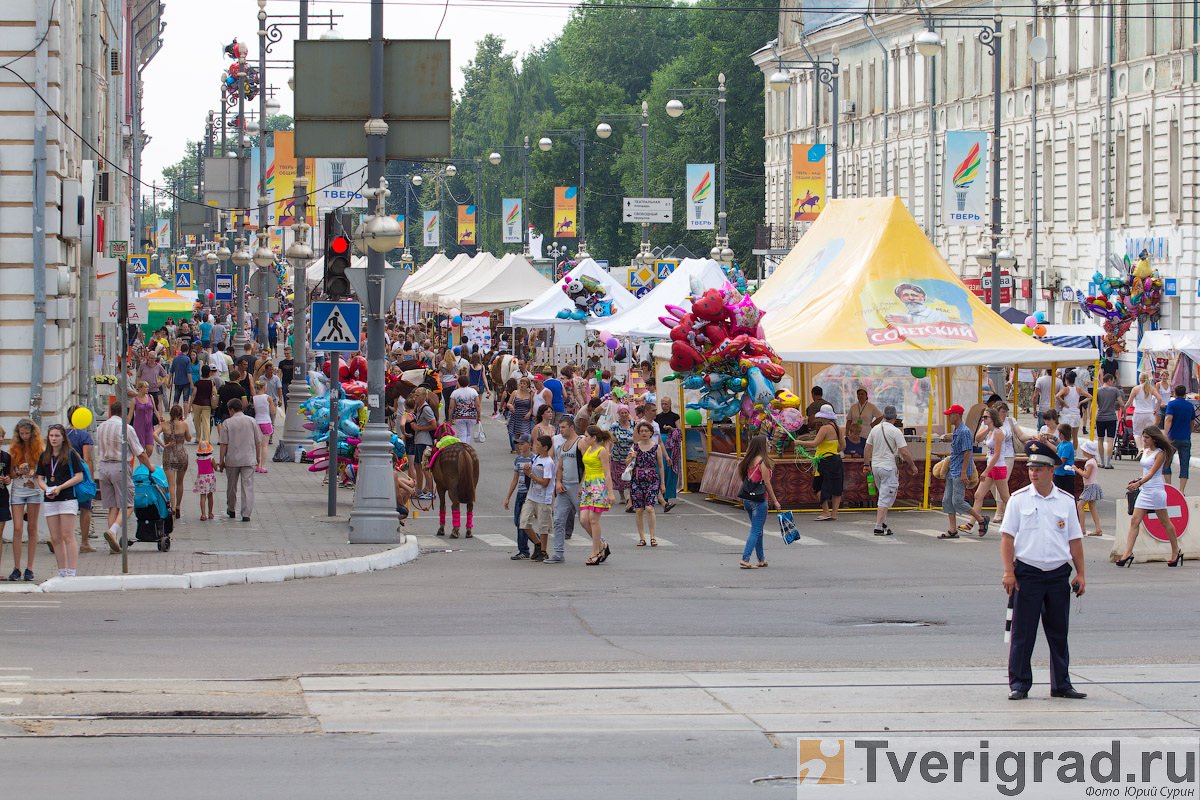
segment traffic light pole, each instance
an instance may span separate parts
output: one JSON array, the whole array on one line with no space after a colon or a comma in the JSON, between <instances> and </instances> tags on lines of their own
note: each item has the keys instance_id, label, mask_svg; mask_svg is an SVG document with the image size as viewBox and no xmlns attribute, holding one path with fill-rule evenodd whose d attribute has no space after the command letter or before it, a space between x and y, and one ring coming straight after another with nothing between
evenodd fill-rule
<instances>
[{"instance_id":1,"label":"traffic light pole","mask_svg":"<svg viewBox=\"0 0 1200 800\"><path fill-rule=\"evenodd\" d=\"M359 448L359 467L356 479L354 507L350 516L349 539L350 543L396 543L402 541L396 508L390 433L385 422L385 331L383 306L385 255L372 248L367 248L367 298L359 298L366 301L368 377L368 423L363 431ZM368 186L377 188L368 210L372 215L385 213L384 177L386 160L385 142L388 127L384 120L383 79L384 51L383 28L383 0L371 0L370 77L370 119L367 123Z\"/></svg>"}]
</instances>

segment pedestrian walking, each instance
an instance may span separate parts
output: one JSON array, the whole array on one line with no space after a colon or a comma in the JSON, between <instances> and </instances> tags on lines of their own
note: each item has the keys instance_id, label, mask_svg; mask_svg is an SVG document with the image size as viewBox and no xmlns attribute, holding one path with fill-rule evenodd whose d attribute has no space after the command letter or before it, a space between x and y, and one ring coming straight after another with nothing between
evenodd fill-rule
<instances>
[{"instance_id":1,"label":"pedestrian walking","mask_svg":"<svg viewBox=\"0 0 1200 800\"><path fill-rule=\"evenodd\" d=\"M1053 393L1053 378L1049 369L1045 369L1040 376L1036 378L1032 400L1037 413L1036 422L1038 429L1045 423L1044 416L1046 411L1052 409Z\"/></svg>"},{"instance_id":2,"label":"pedestrian walking","mask_svg":"<svg viewBox=\"0 0 1200 800\"><path fill-rule=\"evenodd\" d=\"M530 434L533 420L533 396L530 379L522 377L518 382L516 391L512 392L507 407L509 415L508 432L509 430L510 444L521 436ZM514 453L515 448L511 448Z\"/></svg>"},{"instance_id":3,"label":"pedestrian walking","mask_svg":"<svg viewBox=\"0 0 1200 800\"><path fill-rule=\"evenodd\" d=\"M11 467L12 463L10 454L3 447L7 431L0 425L0 564L2 564L3 556L3 534L8 522L12 521L11 501L9 487L12 481ZM8 580L1 577L0 580ZM19 566L19 560L16 565Z\"/></svg>"},{"instance_id":4,"label":"pedestrian walking","mask_svg":"<svg viewBox=\"0 0 1200 800\"><path fill-rule=\"evenodd\" d=\"M213 460L213 450L210 443L204 439L198 443L196 458L197 473L194 480L193 493L199 495L200 515L201 522L214 519L213 510L216 481Z\"/></svg>"},{"instance_id":5,"label":"pedestrian walking","mask_svg":"<svg viewBox=\"0 0 1200 800\"><path fill-rule=\"evenodd\" d=\"M192 359L189 346L185 340L179 339L177 343L178 351L171 361L169 372L172 385L171 403L187 405L190 401L193 391L192 368Z\"/></svg>"},{"instance_id":6,"label":"pedestrian walking","mask_svg":"<svg viewBox=\"0 0 1200 800\"><path fill-rule=\"evenodd\" d=\"M451 349L446 349L439 365L439 377L442 389L442 406L447 408L447 419L449 419L448 409L451 395L458 386L458 370L457 359Z\"/></svg>"},{"instance_id":7,"label":"pedestrian walking","mask_svg":"<svg viewBox=\"0 0 1200 800\"><path fill-rule=\"evenodd\" d=\"M1139 450L1138 457L1140 461L1142 455L1141 446L1144 439L1143 435L1147 427L1153 424L1160 404L1160 396L1158 390L1151 382L1151 375L1149 371L1142 371L1139 384L1132 389L1129 396L1129 402L1133 407L1134 411L1132 424L1135 445Z\"/></svg>"},{"instance_id":8,"label":"pedestrian walking","mask_svg":"<svg viewBox=\"0 0 1200 800\"><path fill-rule=\"evenodd\" d=\"M433 499L433 479L425 467L425 455L433 443L433 432L437 426L435 414L428 401L429 391L424 387L416 387L410 395L410 404L413 417L411 424L413 432L413 456L414 478L419 493L418 500Z\"/></svg>"},{"instance_id":9,"label":"pedestrian walking","mask_svg":"<svg viewBox=\"0 0 1200 800\"><path fill-rule=\"evenodd\" d=\"M14 569L7 580L12 581L33 581L34 575L32 570L38 537L38 521L44 501L44 490L37 479L37 472L44 446L40 430L33 422L22 418L15 427L9 450L12 481L10 488L11 513L13 524L13 534L12 549L14 557ZM28 544L24 574L20 569L22 561L22 545L27 537Z\"/></svg>"},{"instance_id":10,"label":"pedestrian walking","mask_svg":"<svg viewBox=\"0 0 1200 800\"><path fill-rule=\"evenodd\" d=\"M72 421L81 406L73 405L68 408L67 416L68 424L66 430L68 441L73 449L87 466L90 474L95 475L94 449L94 441L91 435L87 430L76 428ZM84 500L77 499L79 510L79 525L81 536L78 549L78 553L88 553L95 552L95 548L90 545L92 510L93 502L91 498Z\"/></svg>"},{"instance_id":11,"label":"pedestrian walking","mask_svg":"<svg viewBox=\"0 0 1200 800\"><path fill-rule=\"evenodd\" d=\"M533 443L533 460L522 465L524 476L528 482L527 496L522 508L519 525L524 531L528 540L534 542L534 553L529 557L531 561L544 562L548 557L547 549L549 545L553 524L553 505L556 465L550 455L552 444L552 437L541 435Z\"/></svg>"},{"instance_id":12,"label":"pedestrian walking","mask_svg":"<svg viewBox=\"0 0 1200 800\"><path fill-rule=\"evenodd\" d=\"M204 363L201 367L201 379L194 384L192 407L193 426L198 441L208 441L211 435L212 415L218 401L218 396L214 382L211 378L211 367Z\"/></svg>"},{"instance_id":13,"label":"pedestrian walking","mask_svg":"<svg viewBox=\"0 0 1200 800\"><path fill-rule=\"evenodd\" d=\"M470 385L469 369L463 368L459 370L457 379L458 387L450 394L450 404L447 417L451 419L455 434L461 441L469 443L473 440L476 427L481 421L481 408L482 402L478 391Z\"/></svg>"},{"instance_id":14,"label":"pedestrian walking","mask_svg":"<svg viewBox=\"0 0 1200 800\"><path fill-rule=\"evenodd\" d=\"M1005 431L1000 412L995 408L987 408L982 415L980 431L974 441L983 443L987 460L975 492L973 508L976 515L982 516L983 504L994 488L999 496L995 519L1001 520L1010 497L1008 468L1005 458L1005 446L1012 447L1010 434ZM969 533L972 528L971 522L959 527L960 532Z\"/></svg>"},{"instance_id":15,"label":"pedestrian walking","mask_svg":"<svg viewBox=\"0 0 1200 800\"><path fill-rule=\"evenodd\" d=\"M172 509L175 518L179 519L185 479L190 460L184 444L193 440L183 416L183 408L178 404L174 404L170 409L168 418L160 423L156 432L163 443L162 465L166 475Z\"/></svg>"},{"instance_id":16,"label":"pedestrian walking","mask_svg":"<svg viewBox=\"0 0 1200 800\"><path fill-rule=\"evenodd\" d=\"M150 384L144 380L139 380L136 385L137 393L131 404L128 421L137 433L139 441L147 447L152 447L154 440L154 429L158 422L158 410L157 401L150 394Z\"/></svg>"},{"instance_id":17,"label":"pedestrian walking","mask_svg":"<svg viewBox=\"0 0 1200 800\"><path fill-rule=\"evenodd\" d=\"M877 510L874 534L878 536L894 535L887 523L887 513L895 503L899 482L899 466L903 462L913 474L919 472L910 454L902 431L896 426L897 412L894 406L888 405L882 411L883 422L872 429L866 440L863 473L872 477L877 493Z\"/></svg>"},{"instance_id":18,"label":"pedestrian walking","mask_svg":"<svg viewBox=\"0 0 1200 800\"><path fill-rule=\"evenodd\" d=\"M1195 408L1186 397L1186 387L1178 384L1174 389L1174 398L1167 403L1165 410L1164 430L1171 446L1179 458L1179 489L1181 494L1185 493L1188 480L1192 445L1191 435L1193 423L1196 418ZM1163 469L1164 483L1171 484L1173 458L1168 458Z\"/></svg>"},{"instance_id":19,"label":"pedestrian walking","mask_svg":"<svg viewBox=\"0 0 1200 800\"><path fill-rule=\"evenodd\" d=\"M531 436L535 438L542 435L546 435L553 438L557 432L557 428L554 422L554 413L552 407L545 405L538 409L531 432Z\"/></svg>"},{"instance_id":20,"label":"pedestrian walking","mask_svg":"<svg viewBox=\"0 0 1200 800\"><path fill-rule=\"evenodd\" d=\"M959 533L964 529L957 527L957 514L969 514L979 525L979 537L986 535L990 519L975 510L965 499L965 479L974 469L972 454L972 437L970 431L963 422L964 408L956 403L944 412L951 430L941 438L951 441L951 450L942 503L942 511L948 515L949 527L946 533L939 535L939 539L959 538Z\"/></svg>"},{"instance_id":21,"label":"pedestrian walking","mask_svg":"<svg viewBox=\"0 0 1200 800\"><path fill-rule=\"evenodd\" d=\"M1067 422L1059 423L1058 430L1059 441L1056 451L1061 463L1054 470L1054 482L1060 489L1075 498L1075 449L1071 439L1073 429Z\"/></svg>"},{"instance_id":22,"label":"pedestrian walking","mask_svg":"<svg viewBox=\"0 0 1200 800\"><path fill-rule=\"evenodd\" d=\"M630 487L629 481L625 480L624 475L635 438L635 426L632 420L629 406L623 404L618 407L616 422L609 427L609 431L613 438L610 454L612 473L612 485L618 496L620 502L624 504L626 513L633 513L632 501L626 497L626 492Z\"/></svg>"},{"instance_id":23,"label":"pedestrian walking","mask_svg":"<svg viewBox=\"0 0 1200 800\"><path fill-rule=\"evenodd\" d=\"M1060 404L1062 423L1067 424L1071 430L1070 438L1073 447L1078 447L1078 432L1082 424L1082 411L1089 398L1081 394L1076 387L1076 374L1072 369L1063 376L1063 388L1055 395Z\"/></svg>"},{"instance_id":24,"label":"pedestrian walking","mask_svg":"<svg viewBox=\"0 0 1200 800\"><path fill-rule=\"evenodd\" d=\"M1098 536L1103 534L1098 509L1098 501L1103 499L1103 493L1098 481L1098 474L1099 466L1097 458L1098 450L1094 441L1086 440L1082 443L1080 450L1088 457L1082 474L1084 482L1084 489L1080 494L1077 501L1080 523L1086 536ZM1083 516L1085 504L1089 505L1094 531L1087 532Z\"/></svg>"},{"instance_id":25,"label":"pedestrian walking","mask_svg":"<svg viewBox=\"0 0 1200 800\"><path fill-rule=\"evenodd\" d=\"M248 405L250 397L245 388L240 368L235 366L230 369L227 380L218 388L218 402L213 417L213 425L219 430L225 420L230 416L229 403L235 398L241 400L244 409Z\"/></svg>"},{"instance_id":26,"label":"pedestrian walking","mask_svg":"<svg viewBox=\"0 0 1200 800\"><path fill-rule=\"evenodd\" d=\"M169 375L162 365L156 351L150 349L145 353L143 362L138 370L137 377L139 381L147 382L147 395L152 403L156 414L165 413L165 407L163 401L163 387ZM166 341L160 341L161 349L165 354L167 348ZM151 429L156 422L151 422Z\"/></svg>"},{"instance_id":27,"label":"pedestrian walking","mask_svg":"<svg viewBox=\"0 0 1200 800\"><path fill-rule=\"evenodd\" d=\"M815 466L814 488L818 490L823 513L815 518L816 521L836 521L844 485L843 465L840 453L845 447L844 435L837 423L837 417L832 405L826 404L814 415L816 435L797 439L797 445L814 448Z\"/></svg>"},{"instance_id":28,"label":"pedestrian walking","mask_svg":"<svg viewBox=\"0 0 1200 800\"><path fill-rule=\"evenodd\" d=\"M244 405L240 398L234 397L227 403L230 415L220 428L220 455L218 469L226 473L227 499L227 517L235 519L239 484L241 491L241 521L248 522L252 515L254 499L254 479L257 461L258 445L265 437L254 419L243 414ZM336 454L330 457L336 459Z\"/></svg>"},{"instance_id":29,"label":"pedestrian walking","mask_svg":"<svg viewBox=\"0 0 1200 800\"><path fill-rule=\"evenodd\" d=\"M579 513L581 525L592 537L592 555L585 563L589 565L597 565L604 562L611 554L611 549L602 536L601 517L615 501L615 495L611 487L611 465L608 447L612 440L611 434L597 426L590 425L578 446L584 450L582 458L584 473L580 486Z\"/></svg>"},{"instance_id":30,"label":"pedestrian walking","mask_svg":"<svg viewBox=\"0 0 1200 800\"><path fill-rule=\"evenodd\" d=\"M1086 588L1082 535L1072 497L1057 488L1052 479L1052 469L1062 464L1054 449L1040 441L1032 441L1025 448L1031 484L1013 493L1001 528L1002 586L1012 598L1012 622L1009 661L1009 700L1024 700L1033 685L1031 660L1040 621L1050 652L1052 697L1074 699L1087 697L1071 685L1069 671L1068 636L1070 591L1082 596ZM1072 564L1076 578L1071 582Z\"/></svg>"},{"instance_id":31,"label":"pedestrian walking","mask_svg":"<svg viewBox=\"0 0 1200 800\"><path fill-rule=\"evenodd\" d=\"M660 476L664 470L664 449L662 444L652 444L653 428L650 423L643 421L636 426L637 440L630 451L631 477L629 488L631 503L636 516L636 525L639 537L638 547L646 546L645 526L649 528L650 546L657 547L655 504L662 500L663 484Z\"/></svg>"},{"instance_id":32,"label":"pedestrian walking","mask_svg":"<svg viewBox=\"0 0 1200 800\"><path fill-rule=\"evenodd\" d=\"M71 446L67 438L65 426L54 424L47 429L46 445L39 459L37 470L37 483L45 496L44 511L58 570L58 577L72 577L76 575L78 548L75 538L76 519L79 511L74 488L85 478L83 461ZM32 558L24 580L31 580Z\"/></svg>"},{"instance_id":33,"label":"pedestrian walking","mask_svg":"<svg viewBox=\"0 0 1200 800\"><path fill-rule=\"evenodd\" d=\"M762 435L756 435L749 440L746 453L738 464L738 474L743 483L738 496L741 501L750 521L750 530L739 565L743 569L755 569L769 566L764 554L763 539L768 503L778 511L780 507L771 483L774 463L770 456L767 439ZM751 554L757 554L757 563L750 563Z\"/></svg>"},{"instance_id":34,"label":"pedestrian walking","mask_svg":"<svg viewBox=\"0 0 1200 800\"><path fill-rule=\"evenodd\" d=\"M257 459L256 472L266 474L267 452L269 443L273 434L273 421L277 407L275 402L268 394L265 380L260 379L255 382L255 393L252 400L253 406L254 420L262 435L257 444Z\"/></svg>"},{"instance_id":35,"label":"pedestrian walking","mask_svg":"<svg viewBox=\"0 0 1200 800\"><path fill-rule=\"evenodd\" d=\"M1115 562L1118 567L1132 567L1134 545L1144 519L1150 512L1154 513L1170 540L1172 556L1168 563L1169 568L1179 566L1183 563L1183 553L1179 545L1177 532L1168 512L1168 503L1162 471L1173 455L1173 448L1165 435L1157 426L1149 425L1143 432L1141 445L1142 453L1141 459L1142 477L1128 483L1127 492L1137 492L1125 550L1123 557Z\"/></svg>"},{"instance_id":36,"label":"pedestrian walking","mask_svg":"<svg viewBox=\"0 0 1200 800\"><path fill-rule=\"evenodd\" d=\"M515 503L512 507L514 525L517 531L518 552L511 556L511 560L530 559L530 554L527 535L521 523L521 513L527 498L530 482L524 468L526 464L532 464L531 439L524 435L517 442L517 453L513 461L513 475L504 503L504 509L509 511L514 493L516 493Z\"/></svg>"},{"instance_id":37,"label":"pedestrian walking","mask_svg":"<svg viewBox=\"0 0 1200 800\"><path fill-rule=\"evenodd\" d=\"M1115 373L1104 371L1101 385L1097 391L1096 420L1096 440L1098 444L1099 467L1103 469L1113 469L1111 462L1112 451L1115 445L1119 413L1124 403L1122 391L1117 387Z\"/></svg>"},{"instance_id":38,"label":"pedestrian walking","mask_svg":"<svg viewBox=\"0 0 1200 800\"><path fill-rule=\"evenodd\" d=\"M574 426L574 419L564 414L559 421L559 434L553 457L555 462L556 472L553 529L554 552L547 561L560 564L565 558L565 542L571 535L575 519L580 517L581 487L584 471L580 438Z\"/></svg>"},{"instance_id":39,"label":"pedestrian walking","mask_svg":"<svg viewBox=\"0 0 1200 800\"><path fill-rule=\"evenodd\" d=\"M682 458L683 439L679 413L673 412L673 404L669 397L664 396L661 401L661 409L654 418L660 429L660 441L664 448L663 501L663 513L669 513L676 505L675 499L680 490L683 479Z\"/></svg>"},{"instance_id":40,"label":"pedestrian walking","mask_svg":"<svg viewBox=\"0 0 1200 800\"><path fill-rule=\"evenodd\" d=\"M121 521L121 509L126 509L126 519L136 522L134 504L134 491L131 468L126 471L122 481L123 464L121 439L124 432L129 454L141 461L148 469L152 469L151 461L134 428L124 420L122 402L118 399L109 405L109 418L98 426L94 437L99 467L94 474L99 496L107 509L107 520L108 526L103 535L113 554L122 552L119 537L124 537Z\"/></svg>"}]
</instances>

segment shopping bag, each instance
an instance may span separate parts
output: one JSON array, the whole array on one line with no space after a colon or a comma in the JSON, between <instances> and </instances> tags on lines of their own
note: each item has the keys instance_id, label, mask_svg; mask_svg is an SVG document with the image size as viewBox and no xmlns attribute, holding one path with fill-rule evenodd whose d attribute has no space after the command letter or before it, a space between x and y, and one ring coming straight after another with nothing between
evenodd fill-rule
<instances>
[{"instance_id":1,"label":"shopping bag","mask_svg":"<svg viewBox=\"0 0 1200 800\"><path fill-rule=\"evenodd\" d=\"M793 514L791 511L781 511L777 515L781 533L784 542L789 545L801 538L794 521Z\"/></svg>"},{"instance_id":2,"label":"shopping bag","mask_svg":"<svg viewBox=\"0 0 1200 800\"><path fill-rule=\"evenodd\" d=\"M481 424L476 424L473 436L474 441L478 443L482 443L486 442L486 437Z\"/></svg>"}]
</instances>

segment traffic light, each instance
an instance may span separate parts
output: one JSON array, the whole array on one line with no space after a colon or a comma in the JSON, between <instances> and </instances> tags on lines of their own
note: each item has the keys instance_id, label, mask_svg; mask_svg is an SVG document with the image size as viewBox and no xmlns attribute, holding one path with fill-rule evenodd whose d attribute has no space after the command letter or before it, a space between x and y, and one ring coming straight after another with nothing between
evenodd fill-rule
<instances>
[{"instance_id":1,"label":"traffic light","mask_svg":"<svg viewBox=\"0 0 1200 800\"><path fill-rule=\"evenodd\" d=\"M342 211L332 211L325 214L324 283L326 296L332 298L346 297L352 294L347 272L351 265L351 244L349 236L349 221Z\"/></svg>"}]
</instances>

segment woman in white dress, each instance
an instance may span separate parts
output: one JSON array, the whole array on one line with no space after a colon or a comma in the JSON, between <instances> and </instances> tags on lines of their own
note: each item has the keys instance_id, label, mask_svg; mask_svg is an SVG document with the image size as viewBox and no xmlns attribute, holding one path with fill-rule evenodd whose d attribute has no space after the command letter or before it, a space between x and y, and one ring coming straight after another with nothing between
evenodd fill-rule
<instances>
[{"instance_id":1,"label":"woman in white dress","mask_svg":"<svg viewBox=\"0 0 1200 800\"><path fill-rule=\"evenodd\" d=\"M1134 412L1132 423L1135 446L1139 449L1139 460L1142 454L1143 434L1149 425L1153 424L1161 401L1161 397L1157 389L1151 384L1151 374L1147 371L1143 371L1140 378L1140 383L1132 389L1128 402L1133 406Z\"/></svg>"},{"instance_id":2,"label":"woman in white dress","mask_svg":"<svg viewBox=\"0 0 1200 800\"><path fill-rule=\"evenodd\" d=\"M1167 511L1167 497L1162 472L1163 465L1173 457L1173 449L1163 432L1157 426L1151 425L1145 428L1141 443L1143 450L1141 460L1142 478L1130 482L1127 486L1128 491L1139 490L1131 520L1126 549L1121 559L1115 562L1118 567L1132 566L1134 544L1145 516L1150 512L1154 512L1170 540L1173 555L1167 566L1176 567L1182 563L1183 554L1179 546L1177 533Z\"/></svg>"},{"instance_id":3,"label":"woman in white dress","mask_svg":"<svg viewBox=\"0 0 1200 800\"><path fill-rule=\"evenodd\" d=\"M1061 422L1070 425L1072 432L1072 447L1078 448L1078 435L1082 422L1081 404L1085 402L1084 397L1075 386L1077 374L1073 371L1068 371L1064 376L1064 386L1056 395L1061 411Z\"/></svg>"}]
</instances>

